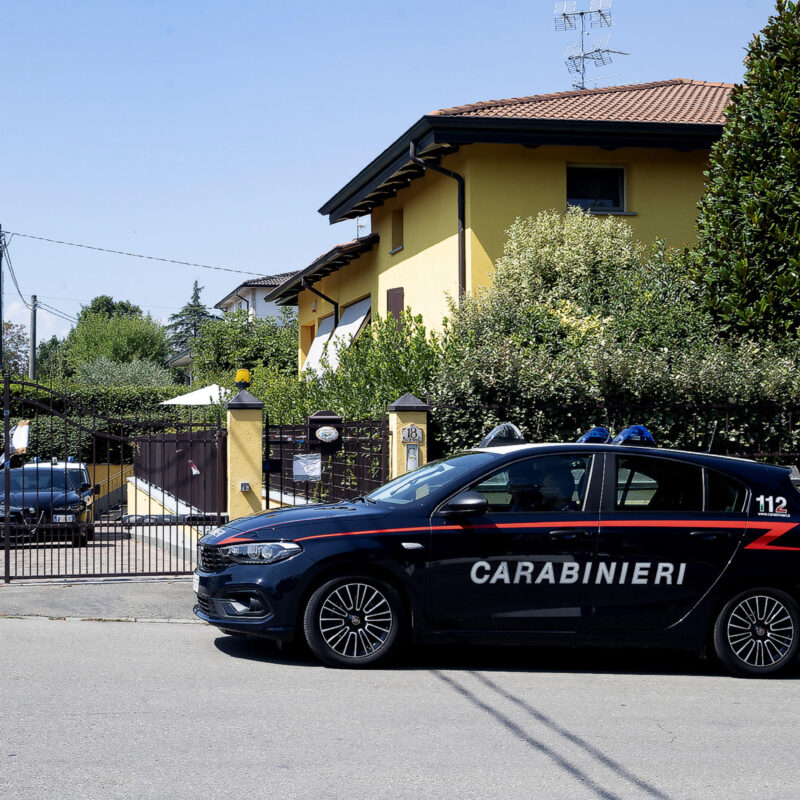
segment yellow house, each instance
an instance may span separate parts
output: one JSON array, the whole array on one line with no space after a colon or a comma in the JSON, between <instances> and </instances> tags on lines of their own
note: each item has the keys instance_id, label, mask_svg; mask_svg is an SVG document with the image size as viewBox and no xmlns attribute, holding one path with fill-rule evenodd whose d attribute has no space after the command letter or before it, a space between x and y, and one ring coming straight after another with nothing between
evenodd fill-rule
<instances>
[{"instance_id":1,"label":"yellow house","mask_svg":"<svg viewBox=\"0 0 800 800\"><path fill-rule=\"evenodd\" d=\"M422 316L428 329L440 329L449 301L489 283L494 262L502 253L506 230L515 218L533 215L542 210L578 205L594 214L622 216L644 242L662 236L673 246L692 242L710 147L721 134L730 85L677 79L660 82L481 102L440 110L422 117L319 209L333 223L371 215L371 235L335 247L265 296L267 301L299 306L299 368L315 369L325 344L349 342L376 312L381 316L407 308Z\"/></svg>"}]
</instances>

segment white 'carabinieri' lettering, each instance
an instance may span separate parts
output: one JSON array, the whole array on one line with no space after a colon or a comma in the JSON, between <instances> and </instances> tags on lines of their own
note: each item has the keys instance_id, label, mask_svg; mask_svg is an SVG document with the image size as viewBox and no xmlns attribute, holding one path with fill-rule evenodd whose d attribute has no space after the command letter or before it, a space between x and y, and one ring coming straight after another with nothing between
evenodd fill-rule
<instances>
[{"instance_id":1,"label":"white 'carabinieri' lettering","mask_svg":"<svg viewBox=\"0 0 800 800\"><path fill-rule=\"evenodd\" d=\"M576 561L558 562L506 561L497 562L479 561L472 564L470 571L470 579L476 585L491 584L559 584L563 585L578 584L624 584L630 571L630 585L683 585L687 563L674 564L669 562L642 562L588 561L582 565ZM557 564L560 568L557 575Z\"/></svg>"}]
</instances>

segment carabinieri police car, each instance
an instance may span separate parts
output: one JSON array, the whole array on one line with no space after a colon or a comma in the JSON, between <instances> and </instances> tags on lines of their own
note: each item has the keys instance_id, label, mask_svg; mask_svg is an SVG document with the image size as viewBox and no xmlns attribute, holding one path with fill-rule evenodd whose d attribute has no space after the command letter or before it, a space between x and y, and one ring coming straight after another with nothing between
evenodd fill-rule
<instances>
[{"instance_id":1,"label":"carabinieri police car","mask_svg":"<svg viewBox=\"0 0 800 800\"><path fill-rule=\"evenodd\" d=\"M388 660L405 641L523 644L541 643L663 646L713 652L731 674L754 677L774 675L792 664L800 643L800 495L791 482L789 469L735 458L638 446L623 438L622 444L601 444L602 436L587 436L581 443L518 445L479 448L436 461L397 478L367 496L347 502L272 510L231 522L200 539L195 614L223 631L286 641L304 639L314 654L329 666L369 667Z\"/></svg>"}]
</instances>

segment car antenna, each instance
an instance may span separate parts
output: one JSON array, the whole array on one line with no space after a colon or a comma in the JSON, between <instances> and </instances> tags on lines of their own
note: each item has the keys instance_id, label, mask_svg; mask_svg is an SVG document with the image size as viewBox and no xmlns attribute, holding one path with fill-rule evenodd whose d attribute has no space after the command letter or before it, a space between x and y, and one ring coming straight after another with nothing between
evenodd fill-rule
<instances>
[{"instance_id":1,"label":"car antenna","mask_svg":"<svg viewBox=\"0 0 800 800\"><path fill-rule=\"evenodd\" d=\"M714 440L718 425L718 421L715 418L714 425L709 443L706 452L710 453L713 445Z\"/></svg>"}]
</instances>

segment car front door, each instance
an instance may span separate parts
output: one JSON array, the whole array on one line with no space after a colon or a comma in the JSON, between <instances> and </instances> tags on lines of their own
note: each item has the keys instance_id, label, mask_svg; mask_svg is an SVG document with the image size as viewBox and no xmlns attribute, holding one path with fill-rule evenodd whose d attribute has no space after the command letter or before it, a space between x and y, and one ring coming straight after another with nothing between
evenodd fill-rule
<instances>
[{"instance_id":1,"label":"car front door","mask_svg":"<svg viewBox=\"0 0 800 800\"><path fill-rule=\"evenodd\" d=\"M746 488L730 477L688 461L645 454L607 454L596 562L591 581L593 613L592 629L597 631L656 630L673 624L685 616L720 577L740 542L746 525Z\"/></svg>"},{"instance_id":2,"label":"car front door","mask_svg":"<svg viewBox=\"0 0 800 800\"><path fill-rule=\"evenodd\" d=\"M441 507L431 518L431 606L434 623L447 630L502 631L579 630L586 625L589 613L586 581L594 555L601 481L601 463L588 448L572 453L560 453L526 458L506 465L463 489L479 492L488 502L487 512L468 519L450 517Z\"/></svg>"}]
</instances>

